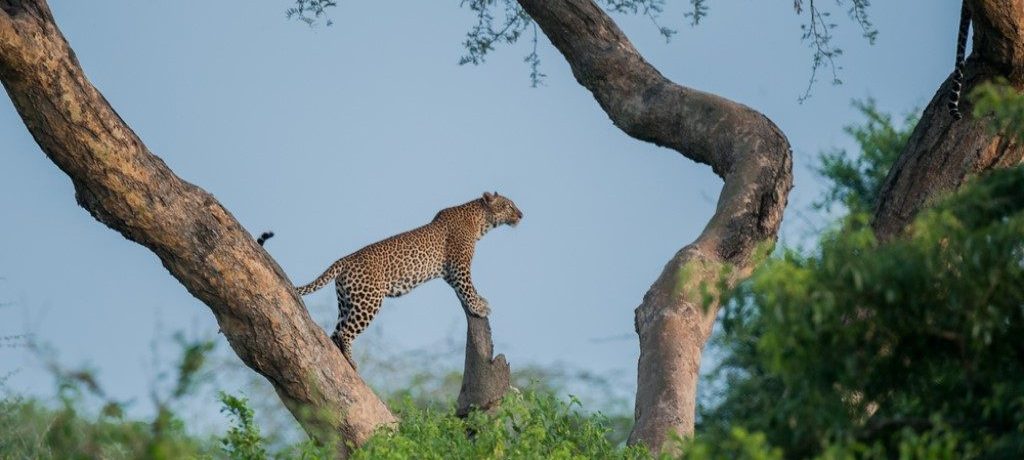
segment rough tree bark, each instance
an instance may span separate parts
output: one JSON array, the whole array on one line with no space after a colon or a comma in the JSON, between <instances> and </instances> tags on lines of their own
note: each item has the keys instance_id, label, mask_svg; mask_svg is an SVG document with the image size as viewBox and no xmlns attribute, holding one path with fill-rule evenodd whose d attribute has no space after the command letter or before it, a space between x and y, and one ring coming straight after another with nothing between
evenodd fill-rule
<instances>
[{"instance_id":1,"label":"rough tree bark","mask_svg":"<svg viewBox=\"0 0 1024 460\"><path fill-rule=\"evenodd\" d=\"M1024 146L1008 137L995 134L986 129L988 120L971 117L972 103L969 98L961 98L962 119L957 121L948 113L947 100L951 76L940 87L927 107L898 160L890 171L880 192L874 218L874 229L880 239L890 239L904 229L923 208L944 194L955 190L968 179L987 170L1020 164L1024 158ZM965 65L964 95L980 84L1002 76L1017 90L1024 90L1024 0L967 0L972 12L973 50Z\"/></svg>"},{"instance_id":2,"label":"rough tree bark","mask_svg":"<svg viewBox=\"0 0 1024 460\"><path fill-rule=\"evenodd\" d=\"M466 310L467 326L467 336L463 379L457 402L456 414L463 418L475 409L487 411L497 406L510 388L510 367L503 354L493 358L493 346L489 319L473 316Z\"/></svg>"},{"instance_id":3,"label":"rough tree bark","mask_svg":"<svg viewBox=\"0 0 1024 460\"><path fill-rule=\"evenodd\" d=\"M302 425L315 439L336 443L342 456L347 452L345 442L362 443L377 427L395 422L395 417L355 372L309 315L286 275L225 208L204 190L177 177L160 159L151 153L86 77L69 45L56 25L45 0L0 0L0 79L28 129L47 156L72 179L78 203L99 221L153 251L174 277L211 309L231 347L247 365L268 379Z\"/></svg>"},{"instance_id":4,"label":"rough tree bark","mask_svg":"<svg viewBox=\"0 0 1024 460\"><path fill-rule=\"evenodd\" d=\"M635 312L635 325L640 341L635 423L629 442L645 444L655 451L661 450L670 432L687 436L693 433L698 375L702 349L709 336L719 307L717 301L704 302L702 285L713 290L723 280L728 287L749 274L775 242L792 181L792 158L789 143L781 131L767 117L744 105L671 82L646 62L615 23L592 0L517 0L567 60L577 81L589 90L615 125L632 137L672 149L695 162L707 164L725 181L715 213L698 239L674 254Z\"/></svg>"}]
</instances>

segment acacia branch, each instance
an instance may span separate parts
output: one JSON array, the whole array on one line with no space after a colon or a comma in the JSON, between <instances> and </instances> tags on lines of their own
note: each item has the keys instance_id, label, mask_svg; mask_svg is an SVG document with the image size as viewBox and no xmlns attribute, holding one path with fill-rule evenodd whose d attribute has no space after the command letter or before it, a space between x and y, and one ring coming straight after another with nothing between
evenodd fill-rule
<instances>
[{"instance_id":1,"label":"acacia branch","mask_svg":"<svg viewBox=\"0 0 1024 460\"><path fill-rule=\"evenodd\" d=\"M392 414L355 372L307 312L287 277L273 260L212 195L175 175L161 159L152 154L86 77L44 0L0 0L0 79L25 124L45 154L73 181L77 202L99 221L154 252L172 275L211 309L231 347L248 366L265 377L310 435L323 442L334 442L344 455L346 442L361 443L378 427L396 421Z\"/></svg>"},{"instance_id":2,"label":"acacia branch","mask_svg":"<svg viewBox=\"0 0 1024 460\"><path fill-rule=\"evenodd\" d=\"M721 97L678 85L663 76L641 56L614 22L592 0L518 0L569 63L577 81L589 90L615 125L632 137L674 150L693 161L709 165L725 181L715 213L698 239L675 253L636 310L636 329L640 337L641 356L639 360L635 426L629 440L633 443L642 442L655 451L661 450L670 432L686 435L693 433L697 382L701 354L719 307L717 300L704 301L706 289L714 290L721 280L729 288L748 274L776 239L787 197L792 185L792 157L788 141L774 123L755 110Z\"/></svg>"}]
</instances>

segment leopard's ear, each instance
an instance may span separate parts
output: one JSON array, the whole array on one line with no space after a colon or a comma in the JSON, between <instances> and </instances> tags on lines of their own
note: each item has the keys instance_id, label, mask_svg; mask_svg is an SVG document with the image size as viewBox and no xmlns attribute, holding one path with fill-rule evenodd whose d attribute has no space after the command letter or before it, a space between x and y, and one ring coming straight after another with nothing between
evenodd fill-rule
<instances>
[{"instance_id":1,"label":"leopard's ear","mask_svg":"<svg viewBox=\"0 0 1024 460\"><path fill-rule=\"evenodd\" d=\"M490 192L484 192L483 195L483 199L485 203L489 205L493 203L497 195L495 194L492 195Z\"/></svg>"}]
</instances>

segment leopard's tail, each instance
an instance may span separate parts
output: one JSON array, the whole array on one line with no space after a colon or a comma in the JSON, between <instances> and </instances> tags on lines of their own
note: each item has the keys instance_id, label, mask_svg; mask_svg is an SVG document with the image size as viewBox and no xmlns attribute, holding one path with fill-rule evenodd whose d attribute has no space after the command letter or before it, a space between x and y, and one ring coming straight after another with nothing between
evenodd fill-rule
<instances>
[{"instance_id":1,"label":"leopard's tail","mask_svg":"<svg viewBox=\"0 0 1024 460\"><path fill-rule=\"evenodd\" d=\"M971 12L966 0L963 0L957 42L955 65L948 98L948 107L950 115L956 120L960 120L962 116L959 105L964 78L965 56L968 32L971 24Z\"/></svg>"},{"instance_id":2,"label":"leopard's tail","mask_svg":"<svg viewBox=\"0 0 1024 460\"><path fill-rule=\"evenodd\" d=\"M263 246L266 241L274 236L274 233L271 231L266 231L268 232L263 232L257 239L257 243L262 246Z\"/></svg>"},{"instance_id":3,"label":"leopard's tail","mask_svg":"<svg viewBox=\"0 0 1024 460\"><path fill-rule=\"evenodd\" d=\"M340 261L334 264L330 267L321 275L312 282L308 284L296 287L296 289L300 295L306 295L315 291L323 287L330 282L330 280L337 277L340 269ZM271 230L263 233L257 238L257 243L262 246L263 246L266 241L274 236L274 234Z\"/></svg>"},{"instance_id":4,"label":"leopard's tail","mask_svg":"<svg viewBox=\"0 0 1024 460\"><path fill-rule=\"evenodd\" d=\"M328 284L333 279L339 275L341 268L341 260L333 264L322 274L313 281L303 286L296 287L296 289L300 295L306 295L318 290Z\"/></svg>"}]
</instances>

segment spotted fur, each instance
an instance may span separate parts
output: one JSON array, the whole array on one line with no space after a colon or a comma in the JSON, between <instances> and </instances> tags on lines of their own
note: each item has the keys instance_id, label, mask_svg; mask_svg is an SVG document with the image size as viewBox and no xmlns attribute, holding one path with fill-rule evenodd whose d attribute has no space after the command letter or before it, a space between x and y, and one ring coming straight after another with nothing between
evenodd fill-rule
<instances>
[{"instance_id":1,"label":"spotted fur","mask_svg":"<svg viewBox=\"0 0 1024 460\"><path fill-rule=\"evenodd\" d=\"M966 0L964 0L962 4L958 36L954 71L950 85L948 106L950 115L956 120L960 120L962 117L959 107L960 98L964 80L964 74L966 47L969 29L971 22L971 12Z\"/></svg>"},{"instance_id":2,"label":"spotted fur","mask_svg":"<svg viewBox=\"0 0 1024 460\"><path fill-rule=\"evenodd\" d=\"M403 295L424 282L442 277L455 291L464 308L472 315L486 317L490 311L488 303L476 290L472 282L470 269L476 242L488 231L500 225L516 225L524 215L511 200L496 193L484 193L481 198L440 211L430 223L367 246L336 261L311 283L295 288L302 296L311 293L334 281L339 307L338 321L332 339L347 359L355 366L351 353L351 343L369 324L379 310L384 297L397 297ZM274 234L266 232L257 240L261 244Z\"/></svg>"}]
</instances>

